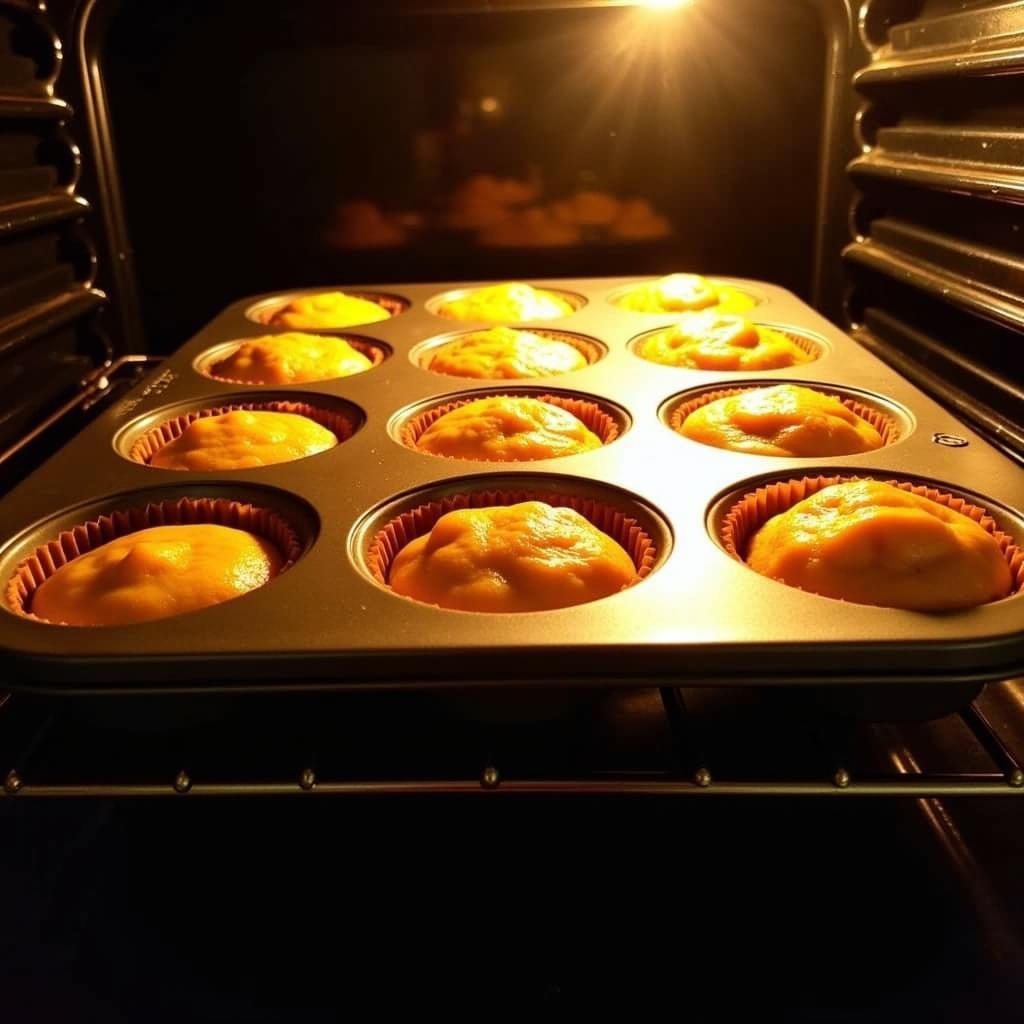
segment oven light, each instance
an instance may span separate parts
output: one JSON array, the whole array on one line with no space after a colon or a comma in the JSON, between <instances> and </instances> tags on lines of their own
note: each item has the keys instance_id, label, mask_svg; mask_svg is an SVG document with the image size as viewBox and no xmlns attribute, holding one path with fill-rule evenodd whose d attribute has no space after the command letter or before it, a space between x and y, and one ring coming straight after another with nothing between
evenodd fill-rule
<instances>
[{"instance_id":1,"label":"oven light","mask_svg":"<svg viewBox=\"0 0 1024 1024\"><path fill-rule=\"evenodd\" d=\"M666 11L679 8L693 1L691 0L638 0L638 6L644 7L653 10L661 10Z\"/></svg>"}]
</instances>

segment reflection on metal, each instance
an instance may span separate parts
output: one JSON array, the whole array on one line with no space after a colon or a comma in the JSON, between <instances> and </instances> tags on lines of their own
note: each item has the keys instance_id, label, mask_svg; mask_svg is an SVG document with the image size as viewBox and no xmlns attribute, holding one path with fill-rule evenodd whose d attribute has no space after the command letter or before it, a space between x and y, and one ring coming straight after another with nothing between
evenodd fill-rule
<instances>
[{"instance_id":1,"label":"reflection on metal","mask_svg":"<svg viewBox=\"0 0 1024 1024\"><path fill-rule=\"evenodd\" d=\"M851 332L856 340L891 365L916 385L980 429L985 436L1005 453L1024 462L1024 426L999 414L985 401L980 400L972 391L984 391L990 399L997 396L1004 397L1009 402L1015 401L1015 394L1010 383L958 359L956 353L939 348L939 344L885 315L872 310L872 320L892 328L886 341L873 328L859 327ZM951 374L929 370L922 360L911 354L917 352L930 357L942 368L956 370ZM894 337L905 343L897 346L891 342ZM913 342L913 351L908 353L907 346ZM952 375L960 386L949 382Z\"/></svg>"},{"instance_id":2,"label":"reflection on metal","mask_svg":"<svg viewBox=\"0 0 1024 1024\"><path fill-rule=\"evenodd\" d=\"M129 354L120 357L98 369L90 377L83 381L81 389L71 398L19 439L16 443L0 453L0 466L37 439L74 411L88 408L106 394L121 371L127 368L138 368L155 365L161 361L159 357L134 354Z\"/></svg>"},{"instance_id":3,"label":"reflection on metal","mask_svg":"<svg viewBox=\"0 0 1024 1024\"><path fill-rule=\"evenodd\" d=\"M1017 337L1024 329L1024 264L1019 243L1024 227L1024 133L1021 128L1024 69L1024 2L945 5L864 0L859 20L869 49L867 65L852 80L866 101L853 128L861 151L847 166L861 192L850 214L854 242L843 253L855 271L846 309L859 341L910 379L978 427L1002 449L1024 460L1024 395L1016 373Z\"/></svg>"},{"instance_id":4,"label":"reflection on metal","mask_svg":"<svg viewBox=\"0 0 1024 1024\"><path fill-rule=\"evenodd\" d=\"M936 736L932 722L928 728L862 724L851 732L849 724L829 739L829 726L821 730L822 749L801 749L798 764L790 764L786 774L779 774L766 759L748 766L749 756L742 749L710 756L709 766L686 770L695 750L715 748L707 719L696 721L676 704L673 715L662 709L657 719L680 754L661 770L643 765L613 771L598 767L571 777L557 774L516 777L489 761L476 773L448 777L424 763L422 774L403 773L401 777L331 777L307 767L296 772L269 770L261 763L205 778L191 769L171 770L159 782L137 778L129 758L114 757L121 778L85 782L74 773L89 775L93 769L73 762L64 779L39 751L42 729L29 720L21 742L11 735L16 712L0 707L0 755L8 764L2 795L10 798L282 796L314 793L337 796L408 796L504 794L523 796L567 795L590 796L654 796L875 797L926 798L929 815L945 814L933 801L939 797L1024 796L1024 774L1020 753L1023 736L1011 735L1002 720L1006 713L1012 731L1021 729L1018 703L1024 700L1019 681L990 686L988 692L958 713L941 719L942 743L920 758L910 747L925 735ZM851 739L858 731L875 752L846 766ZM634 714L626 703L620 704L622 735L628 733ZM33 759L41 758L40 780L33 779ZM921 766L939 757L949 763L937 768ZM736 718L730 728L743 729L743 718ZM697 732L704 732L698 745L689 743ZM273 751L264 750L259 757L272 757Z\"/></svg>"},{"instance_id":5,"label":"reflection on metal","mask_svg":"<svg viewBox=\"0 0 1024 1024\"><path fill-rule=\"evenodd\" d=\"M13 772L5 785L4 796L32 797L93 798L172 796L187 793L191 796L277 796L311 793L357 796L465 795L491 793L523 795L636 796L692 796L696 795L793 797L842 795L870 797L1016 796L1024 790L1010 786L997 775L970 775L949 779L934 774L906 780L860 781L840 788L834 780L815 782L789 781L733 781L702 785L696 781L672 779L537 779L503 780L500 785L487 786L476 780L417 779L377 781L319 781L309 790L297 782L228 782L194 783L186 776L169 785L137 783L67 784L25 782Z\"/></svg>"},{"instance_id":6,"label":"reflection on metal","mask_svg":"<svg viewBox=\"0 0 1024 1024\"><path fill-rule=\"evenodd\" d=\"M963 276L928 263L917 257L905 255L884 245L870 241L852 243L843 253L848 260L889 276L901 282L926 291L939 300L948 302L970 312L1017 330L1024 330L1024 304L1014 298L1010 299L978 285Z\"/></svg>"},{"instance_id":7,"label":"reflection on metal","mask_svg":"<svg viewBox=\"0 0 1024 1024\"><path fill-rule=\"evenodd\" d=\"M869 177L900 184L921 186L954 194L978 196L987 200L1020 203L1024 203L1024 179L1018 174L986 166L964 167L938 161L927 161L908 156L894 155L884 150L877 150L853 160L847 168L855 177Z\"/></svg>"}]
</instances>

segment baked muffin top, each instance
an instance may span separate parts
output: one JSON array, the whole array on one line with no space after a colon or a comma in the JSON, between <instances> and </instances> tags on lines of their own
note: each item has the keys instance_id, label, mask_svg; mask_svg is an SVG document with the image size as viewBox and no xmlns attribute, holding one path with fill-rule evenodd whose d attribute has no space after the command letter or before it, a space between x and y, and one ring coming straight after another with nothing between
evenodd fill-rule
<instances>
[{"instance_id":1,"label":"baked muffin top","mask_svg":"<svg viewBox=\"0 0 1024 1024\"><path fill-rule=\"evenodd\" d=\"M355 348L345 338L292 332L245 340L227 356L209 368L210 375L221 379L253 384L275 385L317 381L349 376L366 371L373 365L369 358Z\"/></svg>"},{"instance_id":2,"label":"baked muffin top","mask_svg":"<svg viewBox=\"0 0 1024 1024\"><path fill-rule=\"evenodd\" d=\"M230 600L265 584L282 569L282 556L273 544L247 531L213 524L158 526L124 535L72 559L42 583L32 597L30 612L50 622L76 626L121 625L174 616Z\"/></svg>"},{"instance_id":3,"label":"baked muffin top","mask_svg":"<svg viewBox=\"0 0 1024 1024\"><path fill-rule=\"evenodd\" d=\"M433 422L416 441L417 449L426 453L456 458L503 462L536 460L576 454L601 447L601 440L570 412L554 404L525 396L492 396L468 402L448 412Z\"/></svg>"},{"instance_id":4,"label":"baked muffin top","mask_svg":"<svg viewBox=\"0 0 1024 1024\"><path fill-rule=\"evenodd\" d=\"M828 486L767 521L752 537L745 561L757 572L811 592L856 603L922 611L946 611L972 607L1007 596L1012 588L1011 572L995 538L974 520L943 505L888 484L872 480L859 480Z\"/></svg>"},{"instance_id":5,"label":"baked muffin top","mask_svg":"<svg viewBox=\"0 0 1024 1024\"><path fill-rule=\"evenodd\" d=\"M193 421L179 436L156 451L149 464L157 468L194 471L216 471L258 467L296 460L327 450L339 442L331 431L303 415L269 410L236 410L213 416L201 417Z\"/></svg>"},{"instance_id":6,"label":"baked muffin top","mask_svg":"<svg viewBox=\"0 0 1024 1024\"><path fill-rule=\"evenodd\" d=\"M705 444L735 451L769 456L808 457L842 456L874 450L883 446L883 440L876 428L856 414L837 398L809 388L793 384L782 384L772 387L757 388L720 398L696 409L687 416L679 431L685 436Z\"/></svg>"},{"instance_id":7,"label":"baked muffin top","mask_svg":"<svg viewBox=\"0 0 1024 1024\"><path fill-rule=\"evenodd\" d=\"M538 501L527 501L516 505L457 510L442 516L428 533L410 542L396 554L388 581L395 593L450 609L494 613L548 610L580 604L615 594L638 579L633 561L623 548L577 512Z\"/></svg>"}]
</instances>

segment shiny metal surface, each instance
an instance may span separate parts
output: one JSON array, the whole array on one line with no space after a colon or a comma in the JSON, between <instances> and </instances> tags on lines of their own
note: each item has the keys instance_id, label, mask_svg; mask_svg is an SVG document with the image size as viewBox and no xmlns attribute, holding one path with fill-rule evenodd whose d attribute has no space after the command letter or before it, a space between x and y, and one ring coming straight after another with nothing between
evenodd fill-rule
<instances>
[{"instance_id":1,"label":"shiny metal surface","mask_svg":"<svg viewBox=\"0 0 1024 1024\"><path fill-rule=\"evenodd\" d=\"M765 458L690 444L668 429L657 414L664 401L684 388L737 382L741 375L679 369L646 362L630 350L631 338L672 322L671 316L632 313L608 302L630 279L540 281L585 296L587 303L567 317L541 323L598 339L608 349L604 359L550 382L623 406L633 425L615 444L579 456L511 465L430 458L402 447L387 432L395 413L431 398L494 387L428 372L408 358L418 345L451 329L451 322L428 312L430 299L454 285L393 284L384 289L406 298L409 309L358 333L384 342L394 355L362 375L273 391L343 399L364 411L366 424L347 442L317 457L246 472L185 474L128 463L116 447L125 430L193 401L221 405L226 394L259 395L263 389L212 381L193 368L204 351L271 329L252 325L246 312L265 295L233 304L12 494L0 511L0 575L11 572L25 554L63 530L110 510L164 498L215 494L271 506L289 519L302 535L307 553L288 572L246 597L174 620L100 629L63 629L0 614L0 644L11 659L11 684L76 692L177 691L231 688L494 685L502 680L527 686L666 685L686 679L706 685L914 680L926 684L1004 678L1024 656L1020 595L957 615L931 616L831 601L764 579L726 556L713 537L724 496L743 494L767 480L835 472L935 481L988 507L1003 528L1024 540L1024 481L1001 455L790 293L764 282L735 282L764 296L752 315L759 322L823 338L823 357L801 366L752 376L858 388L907 410L913 429L896 444L868 454L827 461ZM438 496L493 487L589 495L637 516L662 545L656 570L638 586L601 602L529 616L472 616L401 599L373 581L362 563L374 532L393 515ZM955 449L932 443L933 433L962 434L970 443Z\"/></svg>"},{"instance_id":2,"label":"shiny metal surface","mask_svg":"<svg viewBox=\"0 0 1024 1024\"><path fill-rule=\"evenodd\" d=\"M854 126L860 152L847 167L860 191L850 216L854 240L844 251L850 278L847 309L859 341L969 420L1017 459L1024 458L1024 398L1019 371L1021 334L1024 330L1024 94L1024 5L1018 2L905 4L895 0L867 0L861 11L862 33L868 43L867 64L852 80L865 99Z\"/></svg>"},{"instance_id":3,"label":"shiny metal surface","mask_svg":"<svg viewBox=\"0 0 1024 1024\"><path fill-rule=\"evenodd\" d=\"M422 703L400 694L369 703L340 696L310 709L295 705L282 717L275 704L242 706L219 720L212 733L206 721L175 723L170 714L158 730L124 719L82 718L59 707L23 705L18 695L0 713L0 769L7 768L3 793L8 798L210 797L299 795L358 796L514 795L889 798L1014 797L1023 795L1021 707L1024 687L1020 681L995 684L960 713L924 722L865 723L819 711L792 694L735 690L722 701L694 690L612 691L544 721L480 717L486 704ZM288 737L262 732L284 717L289 721ZM289 767L303 757L319 762L320 769ZM493 757L480 764L477 752L488 747ZM189 764L169 768L178 757Z\"/></svg>"}]
</instances>

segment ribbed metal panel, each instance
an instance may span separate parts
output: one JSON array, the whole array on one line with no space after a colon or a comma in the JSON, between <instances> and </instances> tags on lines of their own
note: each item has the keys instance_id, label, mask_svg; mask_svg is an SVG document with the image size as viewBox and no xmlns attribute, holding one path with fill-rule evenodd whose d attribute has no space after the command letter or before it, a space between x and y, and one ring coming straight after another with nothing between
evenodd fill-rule
<instances>
[{"instance_id":1,"label":"ribbed metal panel","mask_svg":"<svg viewBox=\"0 0 1024 1024\"><path fill-rule=\"evenodd\" d=\"M109 356L106 345L90 325L91 315L103 301L103 293L93 287L96 260L94 248L83 226L90 207L76 192L80 169L79 151L67 128L72 109L54 94L62 66L62 45L47 19L44 4L0 2L0 397L0 449L16 441L81 386L81 382Z\"/></svg>"},{"instance_id":2,"label":"ribbed metal panel","mask_svg":"<svg viewBox=\"0 0 1024 1024\"><path fill-rule=\"evenodd\" d=\"M867 0L860 13L860 30L871 60L853 79L864 101L854 126L861 152L848 167L859 189L851 219L855 241L844 250L853 281L848 302L850 320L861 340L1010 448L1024 455L1020 425L1024 418L1024 2L986 3L945 0Z\"/></svg>"}]
</instances>

